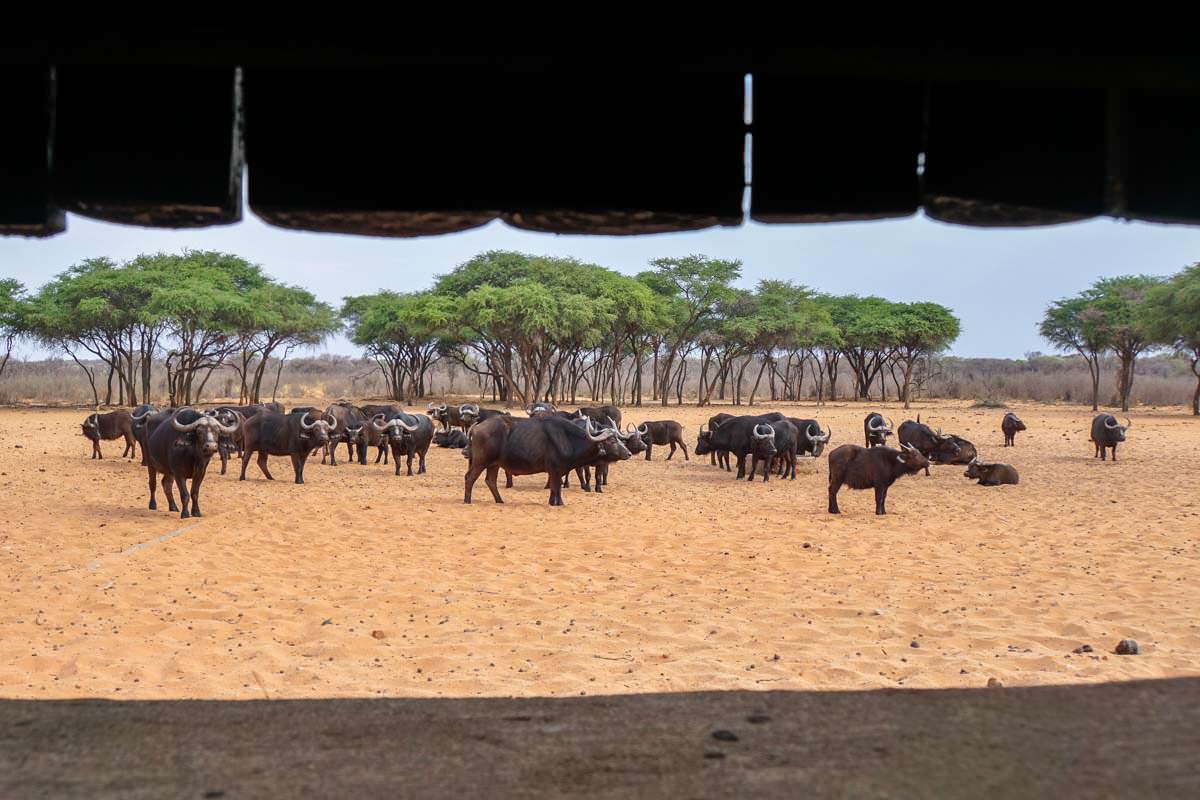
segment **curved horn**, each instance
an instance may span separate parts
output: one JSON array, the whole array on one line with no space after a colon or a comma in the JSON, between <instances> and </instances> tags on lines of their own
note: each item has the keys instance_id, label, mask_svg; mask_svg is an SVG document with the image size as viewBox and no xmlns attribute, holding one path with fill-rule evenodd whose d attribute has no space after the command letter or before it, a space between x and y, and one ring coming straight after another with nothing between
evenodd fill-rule
<instances>
[{"instance_id":1,"label":"curved horn","mask_svg":"<svg viewBox=\"0 0 1200 800\"><path fill-rule=\"evenodd\" d=\"M599 433L595 434L592 433L593 427L589 417L585 433L592 442L600 442L606 440L616 432L611 429L606 428L599 430Z\"/></svg>"},{"instance_id":2,"label":"curved horn","mask_svg":"<svg viewBox=\"0 0 1200 800\"><path fill-rule=\"evenodd\" d=\"M399 427L400 427L409 432L415 431L419 427L419 423L410 426L404 422L402 417L397 417L388 422L389 426L394 424Z\"/></svg>"},{"instance_id":3,"label":"curved horn","mask_svg":"<svg viewBox=\"0 0 1200 800\"><path fill-rule=\"evenodd\" d=\"M378 413L372 417L371 423L377 430L382 431L387 430L390 426L386 422L386 415L382 413ZM379 423L380 420L385 420L385 424L381 425Z\"/></svg>"},{"instance_id":4,"label":"curved horn","mask_svg":"<svg viewBox=\"0 0 1200 800\"><path fill-rule=\"evenodd\" d=\"M647 423L643 422L642 424L638 426L636 430L641 435L646 437L649 433L649 429Z\"/></svg>"},{"instance_id":5,"label":"curved horn","mask_svg":"<svg viewBox=\"0 0 1200 800\"><path fill-rule=\"evenodd\" d=\"M131 414L131 418L136 422L140 421L148 416L153 412L148 409L140 415L136 414Z\"/></svg>"},{"instance_id":6,"label":"curved horn","mask_svg":"<svg viewBox=\"0 0 1200 800\"><path fill-rule=\"evenodd\" d=\"M818 426L817 428L817 432L814 436L812 430L814 426L811 422L807 427L807 435L810 440L820 437L821 432Z\"/></svg>"},{"instance_id":7,"label":"curved horn","mask_svg":"<svg viewBox=\"0 0 1200 800\"><path fill-rule=\"evenodd\" d=\"M480 407L476 404L462 404L459 408L460 414L466 413L470 413L477 416L480 412Z\"/></svg>"},{"instance_id":8,"label":"curved horn","mask_svg":"<svg viewBox=\"0 0 1200 800\"><path fill-rule=\"evenodd\" d=\"M699 430L699 435L704 436L702 435L706 435L705 424L702 423Z\"/></svg>"},{"instance_id":9,"label":"curved horn","mask_svg":"<svg viewBox=\"0 0 1200 800\"><path fill-rule=\"evenodd\" d=\"M886 429L886 424L883 419L882 416L878 416L878 425L868 423L868 428L872 431L877 431Z\"/></svg>"},{"instance_id":10,"label":"curved horn","mask_svg":"<svg viewBox=\"0 0 1200 800\"><path fill-rule=\"evenodd\" d=\"M316 426L316 422L306 424L305 420L310 418L310 412L306 411L301 418L299 422L300 425L303 430L309 430Z\"/></svg>"},{"instance_id":11,"label":"curved horn","mask_svg":"<svg viewBox=\"0 0 1200 800\"><path fill-rule=\"evenodd\" d=\"M1119 428L1121 426L1116 422L1115 418L1110 415L1107 415L1104 422L1106 428L1113 429Z\"/></svg>"},{"instance_id":12,"label":"curved horn","mask_svg":"<svg viewBox=\"0 0 1200 800\"><path fill-rule=\"evenodd\" d=\"M763 439L769 437L774 437L774 430L771 426L763 424L757 424L754 429L753 434L754 438ZM766 433L760 433L760 429L766 428L768 432Z\"/></svg>"},{"instance_id":13,"label":"curved horn","mask_svg":"<svg viewBox=\"0 0 1200 800\"><path fill-rule=\"evenodd\" d=\"M820 434L816 437L809 437L820 441L825 442L829 441L832 431L831 427L822 434Z\"/></svg>"},{"instance_id":14,"label":"curved horn","mask_svg":"<svg viewBox=\"0 0 1200 800\"><path fill-rule=\"evenodd\" d=\"M219 415L215 416L220 432L227 435L231 435L238 430L244 419L239 412L233 411L230 413L233 419L233 424L228 426L223 423Z\"/></svg>"},{"instance_id":15,"label":"curved horn","mask_svg":"<svg viewBox=\"0 0 1200 800\"><path fill-rule=\"evenodd\" d=\"M1131 420L1127 417L1125 417L1126 421L1126 428L1132 427L1132 423Z\"/></svg>"},{"instance_id":16,"label":"curved horn","mask_svg":"<svg viewBox=\"0 0 1200 800\"><path fill-rule=\"evenodd\" d=\"M176 411L172 416L172 424L175 430L182 432L190 432L199 426L200 422L204 419L203 415L194 422L187 424L180 423L177 418L182 411L191 409L188 407L184 407Z\"/></svg>"},{"instance_id":17,"label":"curved horn","mask_svg":"<svg viewBox=\"0 0 1200 800\"><path fill-rule=\"evenodd\" d=\"M321 421L325 421L325 417L329 417L329 423L332 427L336 427L338 423L336 417L327 410L324 414Z\"/></svg>"}]
</instances>

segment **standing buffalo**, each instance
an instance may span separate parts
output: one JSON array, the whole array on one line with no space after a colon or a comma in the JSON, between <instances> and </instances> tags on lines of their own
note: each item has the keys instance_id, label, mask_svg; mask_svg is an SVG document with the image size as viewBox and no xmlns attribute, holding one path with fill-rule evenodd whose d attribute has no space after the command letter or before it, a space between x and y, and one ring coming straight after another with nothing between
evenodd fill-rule
<instances>
[{"instance_id":1,"label":"standing buffalo","mask_svg":"<svg viewBox=\"0 0 1200 800\"><path fill-rule=\"evenodd\" d=\"M1126 441L1126 431L1133 425L1127 417L1125 426L1118 425L1116 418L1109 414L1099 414L1093 420L1091 431L1091 439L1095 446L1095 456L1105 461L1107 448L1112 448L1112 460L1116 462L1116 451L1118 443Z\"/></svg>"},{"instance_id":2,"label":"standing buffalo","mask_svg":"<svg viewBox=\"0 0 1200 800\"><path fill-rule=\"evenodd\" d=\"M219 438L223 435L231 435L237 427L223 425L216 416L205 415L186 407L173 412L167 420L159 422L150 434L146 450L150 500L149 509L157 509L155 494L157 478L161 472L161 484L171 511L180 511L180 517L201 516L199 504L200 489L210 458L219 451ZM176 506L170 486L172 478L180 493L180 507ZM186 482L192 480L190 493Z\"/></svg>"},{"instance_id":3,"label":"standing buffalo","mask_svg":"<svg viewBox=\"0 0 1200 800\"><path fill-rule=\"evenodd\" d=\"M782 413L772 412L764 415L731 417L720 422L719 426L707 431L702 426L698 436L695 452L699 455L723 451L736 457L738 465L736 479L745 478L746 466L746 457L755 449L755 442L760 443L757 449L766 450L761 443L765 441L765 434L757 437L753 436L756 425L772 423L784 419ZM773 443L773 433L771 437Z\"/></svg>"},{"instance_id":4,"label":"standing buffalo","mask_svg":"<svg viewBox=\"0 0 1200 800\"><path fill-rule=\"evenodd\" d=\"M888 437L893 435L893 423L889 420L885 421L884 417L875 411L865 417L864 424L865 446L869 448L875 446L886 446Z\"/></svg>"},{"instance_id":5,"label":"standing buffalo","mask_svg":"<svg viewBox=\"0 0 1200 800\"><path fill-rule=\"evenodd\" d=\"M915 474L928 466L928 460L920 451L911 445L903 445L900 450L884 447L865 448L850 444L844 444L833 450L828 456L829 472L829 513L834 514L840 513L837 501L838 490L844 485L852 489L874 489L877 516L886 514L885 503L889 487L901 476Z\"/></svg>"},{"instance_id":6,"label":"standing buffalo","mask_svg":"<svg viewBox=\"0 0 1200 800\"><path fill-rule=\"evenodd\" d=\"M241 427L245 418L235 410L225 407L204 411L205 416L216 418L224 427L218 439L218 451L221 463L220 475L226 474L228 461L235 450L240 457L242 451L241 438Z\"/></svg>"},{"instance_id":7,"label":"standing buffalo","mask_svg":"<svg viewBox=\"0 0 1200 800\"><path fill-rule=\"evenodd\" d=\"M172 414L171 410L159 411L154 405L141 405L131 414L132 426L132 432L142 451L141 467L150 465L147 453L148 441L150 435L158 424L170 418Z\"/></svg>"},{"instance_id":8,"label":"standing buffalo","mask_svg":"<svg viewBox=\"0 0 1200 800\"><path fill-rule=\"evenodd\" d=\"M432 443L434 428L432 420L425 415L400 412L386 419L379 415L374 418L371 424L387 437L391 449L396 475L400 475L402 454L407 456L407 476L414 475L412 467L414 456L419 458L418 475L426 472L425 461L426 455Z\"/></svg>"},{"instance_id":9,"label":"standing buffalo","mask_svg":"<svg viewBox=\"0 0 1200 800\"><path fill-rule=\"evenodd\" d=\"M727 471L731 471L729 460L729 454L727 450L714 450L709 451L711 465L717 465L722 467ZM734 419L734 415L726 413L719 413L709 418L707 423L710 430L720 427L725 421ZM701 432L703 436L704 429L702 425Z\"/></svg>"},{"instance_id":10,"label":"standing buffalo","mask_svg":"<svg viewBox=\"0 0 1200 800\"><path fill-rule=\"evenodd\" d=\"M132 428L133 424L130 412L125 410L118 410L103 414L95 413L89 416L82 425L82 434L92 442L92 459L102 459L100 440L112 440L124 437L125 445L122 457L136 457L136 441Z\"/></svg>"},{"instance_id":11,"label":"standing buffalo","mask_svg":"<svg viewBox=\"0 0 1200 800\"><path fill-rule=\"evenodd\" d=\"M1025 423L1019 419L1017 415L1012 412L1008 412L1002 420L1001 427L1004 437L1004 447L1015 446L1015 437L1016 433L1027 429Z\"/></svg>"},{"instance_id":12,"label":"standing buffalo","mask_svg":"<svg viewBox=\"0 0 1200 800\"><path fill-rule=\"evenodd\" d=\"M920 423L919 414L917 421L907 420L902 423L898 431L898 440L901 445L910 445L922 453L926 460L924 468L925 474L929 476L929 463L933 462L944 461L948 462L958 454L959 448L952 435L943 435L939 428L936 432L927 425Z\"/></svg>"},{"instance_id":13,"label":"standing buffalo","mask_svg":"<svg viewBox=\"0 0 1200 800\"><path fill-rule=\"evenodd\" d=\"M979 485L988 486L994 486L1006 484L1014 485L1019 483L1019 477L1017 471L1009 464L983 464L976 459L968 463L968 467L963 476L972 479L978 479Z\"/></svg>"},{"instance_id":14,"label":"standing buffalo","mask_svg":"<svg viewBox=\"0 0 1200 800\"><path fill-rule=\"evenodd\" d=\"M465 431L478 422L498 416L506 415L510 412L491 409L483 409L477 404L463 404L459 409L460 420Z\"/></svg>"},{"instance_id":15,"label":"standing buffalo","mask_svg":"<svg viewBox=\"0 0 1200 800\"><path fill-rule=\"evenodd\" d=\"M384 464L388 464L388 443L386 435L368 421L358 421L346 424L345 438L348 443L357 448L357 460L360 465L365 465L369 447L377 447L377 455L374 463L378 464L382 458Z\"/></svg>"},{"instance_id":16,"label":"standing buffalo","mask_svg":"<svg viewBox=\"0 0 1200 800\"><path fill-rule=\"evenodd\" d=\"M600 459L611 461L628 459L632 456L620 439L616 428L605 428L596 432L589 423L585 429L555 417L540 419L522 419L500 417L480 423L472 429L468 458L470 466L465 476L464 503L471 503L472 489L480 474L486 472L486 483L496 503L503 503L496 481L499 470L503 468L511 475L547 473L551 506L562 506L562 476L577 467L594 464Z\"/></svg>"},{"instance_id":17,"label":"standing buffalo","mask_svg":"<svg viewBox=\"0 0 1200 800\"><path fill-rule=\"evenodd\" d=\"M768 481L770 469L778 459L779 467L779 475L783 478L791 477L795 481L795 464L797 444L797 431L794 425L786 419L779 419L765 424L763 428L769 428L773 431L769 444L765 441L756 441L756 447L748 480L753 480L756 465L765 459L763 475L764 482ZM754 434L755 439L758 440L760 428L756 426Z\"/></svg>"},{"instance_id":18,"label":"standing buffalo","mask_svg":"<svg viewBox=\"0 0 1200 800\"><path fill-rule=\"evenodd\" d=\"M581 417L585 416L591 420L596 427L602 428L612 422L619 428L622 421L622 413L619 408L613 405L605 405L597 407L582 407L578 409L576 416Z\"/></svg>"},{"instance_id":19,"label":"standing buffalo","mask_svg":"<svg viewBox=\"0 0 1200 800\"><path fill-rule=\"evenodd\" d=\"M440 423L442 429L447 431L455 427L461 428L465 432L468 426L463 421L461 417L461 406L453 406L443 403L428 403L427 408L427 414L431 419Z\"/></svg>"},{"instance_id":20,"label":"standing buffalo","mask_svg":"<svg viewBox=\"0 0 1200 800\"><path fill-rule=\"evenodd\" d=\"M788 417L788 421L797 429L797 455L804 455L808 454L815 458L819 457L822 453L824 448L831 438L831 428L823 433L817 420L813 419L801 419Z\"/></svg>"},{"instance_id":21,"label":"standing buffalo","mask_svg":"<svg viewBox=\"0 0 1200 800\"><path fill-rule=\"evenodd\" d=\"M668 420L664 421L647 421L639 425L636 429L645 445L645 460L651 460L653 445L670 445L670 451L666 460L670 460L678 447L683 450L685 461L689 460L688 450L682 436L683 425L675 421Z\"/></svg>"},{"instance_id":22,"label":"standing buffalo","mask_svg":"<svg viewBox=\"0 0 1200 800\"><path fill-rule=\"evenodd\" d=\"M594 464L577 467L575 471L581 487L585 491L591 491L592 466L595 466L595 489L596 493L602 493L603 487L608 485L609 466L612 461L606 455L598 457ZM646 445L639 431L630 427L623 433L618 431L617 435L628 450L631 456L639 454L646 449ZM589 429L590 419L577 419L572 422L584 429ZM563 476L563 489L568 487L569 473ZM612 423L609 427L616 429L616 424Z\"/></svg>"},{"instance_id":23,"label":"standing buffalo","mask_svg":"<svg viewBox=\"0 0 1200 800\"><path fill-rule=\"evenodd\" d=\"M326 449L330 465L337 466L336 455L337 445L344 440L348 449L347 459L352 462L359 454L355 452L358 437L351 437L348 432L348 427L354 425L356 432L368 418L364 411L348 403L340 402L328 407L325 411L323 417L331 420L334 424L330 434L330 441ZM322 465L326 460L326 454L322 455Z\"/></svg>"},{"instance_id":24,"label":"standing buffalo","mask_svg":"<svg viewBox=\"0 0 1200 800\"><path fill-rule=\"evenodd\" d=\"M267 460L269 456L290 456L295 475L295 483L304 484L303 474L305 462L311 453L329 443L333 423L325 419L312 419L311 412L285 414L263 410L246 421L243 426L244 449L239 480L245 480L248 463L253 453L258 452L258 466L268 480L274 480L268 468Z\"/></svg>"}]
</instances>

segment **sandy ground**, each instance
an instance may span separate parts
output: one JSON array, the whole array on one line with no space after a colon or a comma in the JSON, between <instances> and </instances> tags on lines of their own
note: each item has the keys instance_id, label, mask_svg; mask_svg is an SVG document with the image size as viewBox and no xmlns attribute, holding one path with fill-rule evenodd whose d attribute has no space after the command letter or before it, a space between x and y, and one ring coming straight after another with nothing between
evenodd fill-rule
<instances>
[{"instance_id":1,"label":"sandy ground","mask_svg":"<svg viewBox=\"0 0 1200 800\"><path fill-rule=\"evenodd\" d=\"M497 507L480 479L472 506L462 504L464 461L458 451L432 448L426 476L395 477L391 466L309 465L304 486L293 485L287 459L271 459L277 481L268 483L252 463L247 483L209 470L200 521L147 510L145 471L108 442L104 461L89 461L90 444L78 434L83 411L0 410L0 698L217 698L224 699L404 696L535 696L736 689L853 689L887 687L981 687L993 676L1008 686L1200 675L1200 424L1181 409L1139 409L1117 463L1093 460L1086 407L1017 407L1030 429L1007 451L998 426L1002 411L928 404L910 413L975 441L985 459L1014 463L1023 478L1019 487L980 488L950 465L894 485L887 518L874 517L871 493L843 491L841 517L826 514L826 459L801 461L798 480L747 484L697 459L664 461L666 450L616 466L603 496L568 489L563 508L549 508L541 476L522 477ZM865 405L829 405L814 414L834 428L833 444L860 442ZM627 409L626 420L677 418L693 443L700 422L718 409ZM1120 638L1138 639L1144 653L1135 657L1110 654ZM887 405L880 410L900 423L906 413ZM1082 643L1096 648L1091 655L1071 654Z\"/></svg>"}]
</instances>

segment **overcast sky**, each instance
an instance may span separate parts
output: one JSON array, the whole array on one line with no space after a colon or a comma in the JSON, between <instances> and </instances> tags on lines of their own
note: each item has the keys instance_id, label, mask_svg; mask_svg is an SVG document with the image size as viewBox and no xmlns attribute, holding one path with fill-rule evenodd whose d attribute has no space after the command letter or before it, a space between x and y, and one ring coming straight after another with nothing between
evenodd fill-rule
<instances>
[{"instance_id":1,"label":"overcast sky","mask_svg":"<svg viewBox=\"0 0 1200 800\"><path fill-rule=\"evenodd\" d=\"M754 224L689 233L631 237L561 236L523 232L497 222L465 233L430 238L396 239L304 233L270 227L247 212L247 220L234 226L177 231L110 225L71 215L66 233L47 240L0 238L0 277L16 277L33 290L62 270L87 257L104 255L122 261L142 252L177 252L185 248L225 250L248 258L282 281L306 286L335 306L343 296L386 288L401 291L426 289L434 278L484 250L511 249L536 254L568 255L630 274L645 269L650 258L696 253L743 261L742 285L750 287L763 278L789 279L830 293L871 293L901 301L932 300L952 308L962 321L963 333L951 352L966 356L1019 357L1029 350L1049 350L1035 330L1047 302L1079 291L1098 277L1134 273L1167 274L1200 260L1200 229L1102 220L1046 228L981 229L944 225L920 216L899 220L841 224L769 226ZM356 349L341 336L327 345L330 352L353 354ZM28 344L20 352L38 355Z\"/></svg>"}]
</instances>

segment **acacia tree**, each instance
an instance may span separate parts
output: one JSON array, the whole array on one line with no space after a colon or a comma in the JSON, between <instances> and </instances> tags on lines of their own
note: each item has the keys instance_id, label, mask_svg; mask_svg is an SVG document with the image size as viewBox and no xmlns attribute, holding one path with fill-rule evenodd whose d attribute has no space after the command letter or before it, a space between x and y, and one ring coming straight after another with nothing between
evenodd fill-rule
<instances>
[{"instance_id":1,"label":"acacia tree","mask_svg":"<svg viewBox=\"0 0 1200 800\"><path fill-rule=\"evenodd\" d=\"M1118 378L1118 389L1122 410L1127 412L1134 379L1134 368L1139 355L1154 346L1153 338L1145 328L1142 316L1136 312L1147 290L1161 283L1161 278L1143 275L1103 279L1095 283L1087 294L1094 312L1098 315L1097 324L1119 361Z\"/></svg>"},{"instance_id":2,"label":"acacia tree","mask_svg":"<svg viewBox=\"0 0 1200 800\"><path fill-rule=\"evenodd\" d=\"M1057 349L1067 352L1074 351L1084 360L1088 367L1092 382L1092 411L1098 410L1098 400L1101 359L1110 346L1107 329L1101 324L1102 316L1093 305L1091 298L1085 294L1056 301L1049 306L1039 327L1039 334Z\"/></svg>"},{"instance_id":3,"label":"acacia tree","mask_svg":"<svg viewBox=\"0 0 1200 800\"><path fill-rule=\"evenodd\" d=\"M896 305L884 299L874 296L862 297L852 295L835 298L828 308L842 342L841 353L854 372L856 395L859 399L869 399L871 386L874 380L881 372L892 353L897 336Z\"/></svg>"},{"instance_id":4,"label":"acacia tree","mask_svg":"<svg viewBox=\"0 0 1200 800\"><path fill-rule=\"evenodd\" d=\"M0 279L0 377L2 377L11 356L15 341L21 333L23 324L22 317L24 286L14 279Z\"/></svg>"},{"instance_id":5,"label":"acacia tree","mask_svg":"<svg viewBox=\"0 0 1200 800\"><path fill-rule=\"evenodd\" d=\"M236 325L236 358L229 358L230 367L239 375L241 403L261 403L263 381L269 364L275 363L276 387L285 361L295 348L316 346L338 330L340 326L337 314L331 306L317 300L313 293L304 288L281 284L271 281L247 291Z\"/></svg>"},{"instance_id":6,"label":"acacia tree","mask_svg":"<svg viewBox=\"0 0 1200 800\"><path fill-rule=\"evenodd\" d=\"M903 382L900 392L906 409L910 408L910 396L914 367L921 358L931 356L945 349L960 335L961 329L959 321L948 308L932 302L920 302L908 304L896 304L893 309L894 323L893 357L902 369Z\"/></svg>"},{"instance_id":7,"label":"acacia tree","mask_svg":"<svg viewBox=\"0 0 1200 800\"><path fill-rule=\"evenodd\" d=\"M383 376L392 399L400 402L425 395L427 387L426 378L429 370L442 356L445 338L450 335L458 310L454 299L430 292L402 293L382 291L377 294L345 298L341 314L353 342L365 349L366 355L375 361Z\"/></svg>"},{"instance_id":8,"label":"acacia tree","mask_svg":"<svg viewBox=\"0 0 1200 800\"><path fill-rule=\"evenodd\" d=\"M1200 262L1187 268L1163 282L1149 288L1137 310L1142 329L1154 340L1173 349L1178 353L1188 358L1191 370L1197 381L1192 400L1193 415L1200 415Z\"/></svg>"}]
</instances>

